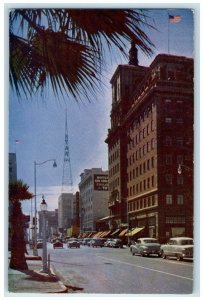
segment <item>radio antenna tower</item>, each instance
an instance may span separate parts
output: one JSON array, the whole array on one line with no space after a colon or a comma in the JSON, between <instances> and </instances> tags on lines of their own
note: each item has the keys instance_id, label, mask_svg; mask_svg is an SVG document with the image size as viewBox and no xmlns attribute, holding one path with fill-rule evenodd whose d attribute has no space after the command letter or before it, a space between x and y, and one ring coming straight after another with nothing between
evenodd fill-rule
<instances>
[{"instance_id":1,"label":"radio antenna tower","mask_svg":"<svg viewBox=\"0 0 204 300\"><path fill-rule=\"evenodd\" d=\"M72 171L71 167L71 163L69 147L68 127L67 122L67 109L66 107L65 118L65 135L64 154L63 168L62 187L62 193L72 193L73 191Z\"/></svg>"}]
</instances>

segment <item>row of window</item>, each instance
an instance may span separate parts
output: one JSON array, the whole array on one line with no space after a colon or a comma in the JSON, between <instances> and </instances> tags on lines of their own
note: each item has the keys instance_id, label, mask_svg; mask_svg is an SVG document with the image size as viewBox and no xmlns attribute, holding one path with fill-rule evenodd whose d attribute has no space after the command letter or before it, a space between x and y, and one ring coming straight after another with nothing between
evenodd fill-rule
<instances>
[{"instance_id":1,"label":"row of window","mask_svg":"<svg viewBox=\"0 0 204 300\"><path fill-rule=\"evenodd\" d=\"M133 137L131 135L131 140L128 146L130 151L133 148L142 141L153 131L154 131L154 121L152 120L151 119L151 123L147 124L143 129L139 131L140 132Z\"/></svg>"},{"instance_id":2,"label":"row of window","mask_svg":"<svg viewBox=\"0 0 204 300\"><path fill-rule=\"evenodd\" d=\"M165 180L166 184L171 185L173 184L173 177L175 177L171 174L166 174L165 176ZM178 174L180 175L177 175L176 180L177 185L182 185L184 184L184 180L182 175Z\"/></svg>"},{"instance_id":3,"label":"row of window","mask_svg":"<svg viewBox=\"0 0 204 300\"><path fill-rule=\"evenodd\" d=\"M109 177L113 176L114 175L119 172L119 163L115 165L109 170Z\"/></svg>"},{"instance_id":4,"label":"row of window","mask_svg":"<svg viewBox=\"0 0 204 300\"><path fill-rule=\"evenodd\" d=\"M146 143L132 154L132 155L129 156L128 160L128 164L130 167L133 163L141 158L156 147L156 141L153 137L150 142L149 140L147 143Z\"/></svg>"},{"instance_id":5,"label":"row of window","mask_svg":"<svg viewBox=\"0 0 204 300\"><path fill-rule=\"evenodd\" d=\"M177 118L179 117L175 118L174 120L174 118L167 116L169 117L165 117L165 123L168 124L172 124L173 122L177 124L183 124L183 118L179 118L181 117Z\"/></svg>"},{"instance_id":6,"label":"row of window","mask_svg":"<svg viewBox=\"0 0 204 300\"><path fill-rule=\"evenodd\" d=\"M146 172L150 170L155 167L155 159L154 157L150 157L152 158L148 159L134 169L129 172L128 175L128 181L132 181L131 180L136 178Z\"/></svg>"},{"instance_id":7,"label":"row of window","mask_svg":"<svg viewBox=\"0 0 204 300\"><path fill-rule=\"evenodd\" d=\"M167 194L166 197L166 203L167 205L171 205L175 204L173 202L173 195L169 194ZM176 204L179 205L183 205L184 203L184 196L182 195L177 195L176 200Z\"/></svg>"},{"instance_id":8,"label":"row of window","mask_svg":"<svg viewBox=\"0 0 204 300\"><path fill-rule=\"evenodd\" d=\"M118 159L119 155L119 149L116 150L116 151L112 153L109 157L109 165L111 165L114 161Z\"/></svg>"},{"instance_id":9,"label":"row of window","mask_svg":"<svg viewBox=\"0 0 204 300\"><path fill-rule=\"evenodd\" d=\"M127 135L131 135L135 130L140 128L142 124L145 120L146 119L150 117L148 116L152 113L154 106L155 108L155 103L150 104L147 108L146 106L146 109L142 112L141 112L137 119L134 120L131 125L127 133ZM153 129L153 125L152 123L152 127Z\"/></svg>"},{"instance_id":10,"label":"row of window","mask_svg":"<svg viewBox=\"0 0 204 300\"><path fill-rule=\"evenodd\" d=\"M153 196L146 197L139 199L136 200L129 203L128 204L128 212L133 212L138 210L143 209L154 206L158 205L158 195L151 195Z\"/></svg>"},{"instance_id":11,"label":"row of window","mask_svg":"<svg viewBox=\"0 0 204 300\"><path fill-rule=\"evenodd\" d=\"M118 176L117 178L116 178L110 182L109 183L109 191L115 190L119 185L120 181Z\"/></svg>"},{"instance_id":12,"label":"row of window","mask_svg":"<svg viewBox=\"0 0 204 300\"><path fill-rule=\"evenodd\" d=\"M147 177L149 178L143 180L136 184L129 187L128 190L128 196L130 196L130 197L154 187L155 185L155 177L154 175L150 177Z\"/></svg>"},{"instance_id":13,"label":"row of window","mask_svg":"<svg viewBox=\"0 0 204 300\"><path fill-rule=\"evenodd\" d=\"M186 220L185 221L185 216L166 216L165 222L167 223L165 224L185 224Z\"/></svg>"}]
</instances>

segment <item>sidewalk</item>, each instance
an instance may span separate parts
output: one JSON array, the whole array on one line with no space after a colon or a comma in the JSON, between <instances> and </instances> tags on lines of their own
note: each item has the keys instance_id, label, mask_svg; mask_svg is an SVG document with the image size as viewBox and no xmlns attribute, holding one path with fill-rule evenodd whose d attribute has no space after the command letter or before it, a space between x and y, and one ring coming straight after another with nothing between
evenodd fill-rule
<instances>
[{"instance_id":1,"label":"sidewalk","mask_svg":"<svg viewBox=\"0 0 204 300\"><path fill-rule=\"evenodd\" d=\"M25 271L20 271L8 268L8 288L6 292L10 297L14 293L19 293L34 294L32 293L39 294L62 293L68 293L67 289L55 274L51 267L51 274L40 273L40 271L42 268L42 260L36 259L32 255L28 255L26 258L29 270Z\"/></svg>"}]
</instances>

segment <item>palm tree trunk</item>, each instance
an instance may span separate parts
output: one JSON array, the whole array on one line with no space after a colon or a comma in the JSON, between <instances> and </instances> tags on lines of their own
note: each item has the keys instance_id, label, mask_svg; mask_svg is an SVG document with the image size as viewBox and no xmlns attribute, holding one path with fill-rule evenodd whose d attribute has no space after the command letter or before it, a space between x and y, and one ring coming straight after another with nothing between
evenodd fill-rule
<instances>
[{"instance_id":1,"label":"palm tree trunk","mask_svg":"<svg viewBox=\"0 0 204 300\"><path fill-rule=\"evenodd\" d=\"M26 263L25 253L27 252L26 248L26 244L24 238L24 217L22 213L21 207L21 203L19 201L15 201L12 205L11 222L11 251L10 268L20 270L28 270L27 261Z\"/></svg>"}]
</instances>

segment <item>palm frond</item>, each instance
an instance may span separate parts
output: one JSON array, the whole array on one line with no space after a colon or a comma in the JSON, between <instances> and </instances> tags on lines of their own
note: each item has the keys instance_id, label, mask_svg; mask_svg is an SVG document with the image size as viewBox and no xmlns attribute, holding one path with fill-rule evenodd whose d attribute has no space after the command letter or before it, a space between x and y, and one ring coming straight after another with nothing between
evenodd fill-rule
<instances>
[{"instance_id":1,"label":"palm frond","mask_svg":"<svg viewBox=\"0 0 204 300\"><path fill-rule=\"evenodd\" d=\"M50 81L54 94L58 95L58 92L70 94L75 98L85 95L89 99L89 90L94 92L94 88L100 81L100 76L104 61L104 54L114 46L125 55L128 54L124 51L127 42L134 41L147 56L152 54L154 46L141 27L149 26L144 12L130 9L31 9L17 9L10 12L10 78L11 87L16 90L18 96L23 91L28 97L39 90L43 91Z\"/></svg>"}]
</instances>

